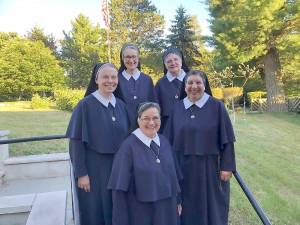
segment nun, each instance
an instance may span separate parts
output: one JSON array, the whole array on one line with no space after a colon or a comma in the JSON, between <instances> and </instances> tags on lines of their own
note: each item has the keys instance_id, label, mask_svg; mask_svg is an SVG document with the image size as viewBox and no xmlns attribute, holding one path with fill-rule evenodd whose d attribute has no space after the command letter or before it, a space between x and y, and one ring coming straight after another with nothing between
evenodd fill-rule
<instances>
[{"instance_id":1,"label":"nun","mask_svg":"<svg viewBox=\"0 0 300 225\"><path fill-rule=\"evenodd\" d=\"M235 138L231 122L223 103L205 92L206 75L201 71L196 70L188 73L185 79L185 90L187 97L175 104L173 113L168 122L164 133L169 139L179 163L183 174L183 179L181 183L182 197L182 213L181 217L182 225L228 225L229 197L230 188L229 183L232 173L236 168L234 146Z\"/></svg>"},{"instance_id":2,"label":"nun","mask_svg":"<svg viewBox=\"0 0 300 225\"><path fill-rule=\"evenodd\" d=\"M171 47L164 52L163 56L164 76L158 80L155 86L156 95L162 112L162 119L161 132L163 132L165 125L173 110L175 103L179 101L186 96L184 90L184 79L189 69L186 63L183 55L181 51L173 47ZM207 88L206 92L212 96L210 88Z\"/></svg>"},{"instance_id":3,"label":"nun","mask_svg":"<svg viewBox=\"0 0 300 225\"><path fill-rule=\"evenodd\" d=\"M180 189L178 181L181 177L180 172L176 168L172 149L167 139L162 135L157 133L160 127L160 106L156 103L148 102L141 105L138 111L138 128L132 132L122 144L115 157L109 183L108 188L112 190L113 202L113 225L177 225L179 215L181 211L180 199L179 195Z\"/></svg>"},{"instance_id":4,"label":"nun","mask_svg":"<svg viewBox=\"0 0 300 225\"><path fill-rule=\"evenodd\" d=\"M67 130L66 135L70 140L69 145L69 152L75 180L76 184L76 191L78 202L80 225L112 225L112 202L111 191L107 190L107 186L112 166L114 156L128 131L129 123L124 103L113 95L118 83L118 75L116 67L108 62L101 64L97 64L94 68L90 82L84 98L78 104L74 110Z\"/></svg>"},{"instance_id":5,"label":"nun","mask_svg":"<svg viewBox=\"0 0 300 225\"><path fill-rule=\"evenodd\" d=\"M141 72L140 54L139 50L137 46L132 44L125 44L122 48L120 54L120 63L121 65L119 69L119 82L115 95L120 98L125 102L129 116L131 124L134 125L137 113L137 109L140 103L148 101L156 101L155 92L153 82L151 77Z\"/></svg>"},{"instance_id":6,"label":"nun","mask_svg":"<svg viewBox=\"0 0 300 225\"><path fill-rule=\"evenodd\" d=\"M163 54L163 58L164 76L158 80L155 86L156 95L158 100L158 102L161 108L161 115L162 121L161 130L162 132L168 119L173 109L173 107L176 102L180 100L181 92L184 78L189 70L185 62L182 52L175 48L168 48Z\"/></svg>"}]
</instances>

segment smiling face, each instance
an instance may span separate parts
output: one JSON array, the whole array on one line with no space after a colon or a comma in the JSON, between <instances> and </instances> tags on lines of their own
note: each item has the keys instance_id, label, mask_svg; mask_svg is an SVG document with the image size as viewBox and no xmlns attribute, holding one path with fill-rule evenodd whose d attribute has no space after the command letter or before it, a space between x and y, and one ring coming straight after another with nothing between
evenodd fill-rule
<instances>
[{"instance_id":1,"label":"smiling face","mask_svg":"<svg viewBox=\"0 0 300 225\"><path fill-rule=\"evenodd\" d=\"M178 76L180 73L182 66L182 59L176 54L170 53L172 54L167 55L164 61L164 63L168 71L172 74Z\"/></svg>"},{"instance_id":2,"label":"smiling face","mask_svg":"<svg viewBox=\"0 0 300 225\"><path fill-rule=\"evenodd\" d=\"M203 80L201 76L195 75L191 75L190 77L189 75L186 82L185 91L187 95L187 96L191 102L195 102L200 99L203 95L205 90L205 85Z\"/></svg>"},{"instance_id":3,"label":"smiling face","mask_svg":"<svg viewBox=\"0 0 300 225\"><path fill-rule=\"evenodd\" d=\"M154 138L159 130L161 125L160 116L158 109L154 107L152 107L145 110L138 119L138 123L139 127L144 134L148 137L150 138Z\"/></svg>"},{"instance_id":4,"label":"smiling face","mask_svg":"<svg viewBox=\"0 0 300 225\"><path fill-rule=\"evenodd\" d=\"M98 86L98 89L102 95L106 96L110 96L115 90L117 86L118 82L118 74L116 69L109 66L105 66L105 67L100 69L97 74L96 82Z\"/></svg>"},{"instance_id":5,"label":"smiling face","mask_svg":"<svg viewBox=\"0 0 300 225\"><path fill-rule=\"evenodd\" d=\"M123 52L123 61L126 68L129 72L133 72L137 69L139 61L139 52L134 49L130 48L126 48Z\"/></svg>"}]
</instances>

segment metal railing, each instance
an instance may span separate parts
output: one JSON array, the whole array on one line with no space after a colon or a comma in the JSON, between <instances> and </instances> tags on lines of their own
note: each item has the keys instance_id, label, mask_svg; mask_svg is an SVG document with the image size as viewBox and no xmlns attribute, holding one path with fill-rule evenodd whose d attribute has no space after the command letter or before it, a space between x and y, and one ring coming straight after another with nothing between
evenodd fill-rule
<instances>
[{"instance_id":1,"label":"metal railing","mask_svg":"<svg viewBox=\"0 0 300 225\"><path fill-rule=\"evenodd\" d=\"M264 211L260 205L256 200L254 196L249 188L243 180L241 176L238 172L239 171L234 171L236 172L233 172L235 178L254 209L256 213L259 217L261 221L264 225L272 225L269 219ZM66 135L51 135L49 136L42 136L26 138L15 138L3 140L0 140L0 145L3 144L9 144L26 142L41 141L48 140L63 139L67 139Z\"/></svg>"},{"instance_id":2,"label":"metal railing","mask_svg":"<svg viewBox=\"0 0 300 225\"><path fill-rule=\"evenodd\" d=\"M66 135L53 135L49 136L42 136L26 138L15 138L3 140L0 140L0 144L11 144L15 143L30 142L39 141L50 140L61 139L65 139L67 138Z\"/></svg>"},{"instance_id":3,"label":"metal railing","mask_svg":"<svg viewBox=\"0 0 300 225\"><path fill-rule=\"evenodd\" d=\"M264 212L262 208L256 200L254 196L246 184L243 180L239 173L236 171L232 173L234 174L234 176L238 183L241 188L251 204L254 209L262 222L265 225L271 225L271 223L265 212Z\"/></svg>"}]
</instances>

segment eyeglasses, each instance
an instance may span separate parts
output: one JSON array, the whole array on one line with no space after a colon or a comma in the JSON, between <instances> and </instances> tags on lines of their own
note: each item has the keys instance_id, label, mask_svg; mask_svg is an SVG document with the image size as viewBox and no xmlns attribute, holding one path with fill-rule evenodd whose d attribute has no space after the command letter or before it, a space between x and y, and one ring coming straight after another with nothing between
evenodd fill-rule
<instances>
[{"instance_id":1,"label":"eyeglasses","mask_svg":"<svg viewBox=\"0 0 300 225\"><path fill-rule=\"evenodd\" d=\"M143 117L145 118L140 118L140 120L145 121L143 122L150 123L152 120L155 124L156 123L160 122L160 117L151 117L153 118L149 117Z\"/></svg>"},{"instance_id":2,"label":"eyeglasses","mask_svg":"<svg viewBox=\"0 0 300 225\"><path fill-rule=\"evenodd\" d=\"M131 55L133 56L127 55L123 57L125 58L123 59L128 60L133 59L134 60L138 58L138 56L136 55Z\"/></svg>"}]
</instances>

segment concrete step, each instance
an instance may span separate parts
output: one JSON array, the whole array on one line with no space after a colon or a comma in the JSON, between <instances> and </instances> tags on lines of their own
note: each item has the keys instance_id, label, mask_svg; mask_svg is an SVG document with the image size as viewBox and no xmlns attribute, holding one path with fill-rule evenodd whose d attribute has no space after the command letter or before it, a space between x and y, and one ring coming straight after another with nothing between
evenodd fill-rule
<instances>
[{"instance_id":1,"label":"concrete step","mask_svg":"<svg viewBox=\"0 0 300 225\"><path fill-rule=\"evenodd\" d=\"M58 191L54 192L40 193L37 194L32 206L26 225L42 225L40 224L47 225L65 225L66 223L66 219L67 197L67 192L65 191Z\"/></svg>"},{"instance_id":2,"label":"concrete step","mask_svg":"<svg viewBox=\"0 0 300 225\"><path fill-rule=\"evenodd\" d=\"M67 210L66 225L74 225L72 211L72 202L70 180L69 176L64 177L51 178L43 179L33 179L11 180L6 182L1 186L0 191L0 197L18 195L23 195L36 193L49 192L67 190ZM27 215L28 217L28 212Z\"/></svg>"}]
</instances>

